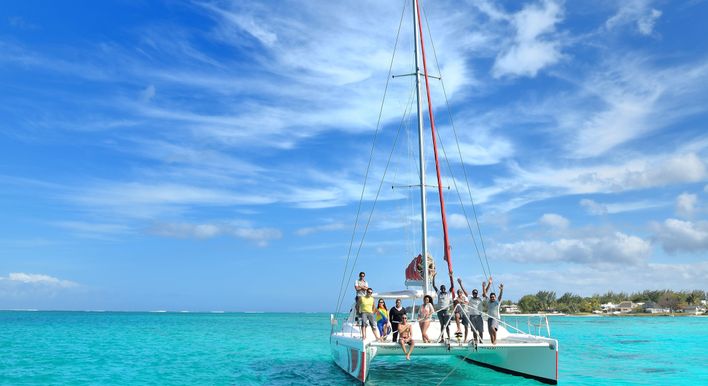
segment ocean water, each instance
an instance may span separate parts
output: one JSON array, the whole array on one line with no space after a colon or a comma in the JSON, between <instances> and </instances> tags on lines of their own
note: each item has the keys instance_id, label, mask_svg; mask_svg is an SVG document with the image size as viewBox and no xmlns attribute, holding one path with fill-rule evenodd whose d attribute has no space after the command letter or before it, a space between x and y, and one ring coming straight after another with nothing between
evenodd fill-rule
<instances>
[{"instance_id":1,"label":"ocean water","mask_svg":"<svg viewBox=\"0 0 708 386\"><path fill-rule=\"evenodd\" d=\"M0 384L7 385L310 385L357 385L355 381L333 364L328 345L329 314L165 313L74 312L20 312L0 311ZM560 383L568 385L628 385L632 384L675 385L708 385L708 317L551 317L552 335L560 340ZM504 374L463 362L458 358L415 357L409 362L397 357L375 358L367 385L439 384L450 385L541 385L536 381ZM513 325L525 325L526 319L506 318Z\"/></svg>"}]
</instances>

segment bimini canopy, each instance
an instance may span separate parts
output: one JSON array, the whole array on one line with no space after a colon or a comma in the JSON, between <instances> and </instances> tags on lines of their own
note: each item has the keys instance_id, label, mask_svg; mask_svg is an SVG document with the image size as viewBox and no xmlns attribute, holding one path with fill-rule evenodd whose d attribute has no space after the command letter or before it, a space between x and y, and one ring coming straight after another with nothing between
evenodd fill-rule
<instances>
[{"instance_id":1,"label":"bimini canopy","mask_svg":"<svg viewBox=\"0 0 708 386\"><path fill-rule=\"evenodd\" d=\"M412 299L422 299L424 295L422 290L403 290L401 291L394 291L390 292L376 293L372 294L373 297L387 299L399 299L403 300Z\"/></svg>"}]
</instances>

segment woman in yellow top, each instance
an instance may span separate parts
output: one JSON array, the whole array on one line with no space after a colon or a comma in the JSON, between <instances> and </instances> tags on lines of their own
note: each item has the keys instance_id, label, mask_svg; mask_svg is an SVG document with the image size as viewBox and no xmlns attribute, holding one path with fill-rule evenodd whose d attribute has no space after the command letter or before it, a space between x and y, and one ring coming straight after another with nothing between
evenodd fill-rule
<instances>
[{"instance_id":1,"label":"woman in yellow top","mask_svg":"<svg viewBox=\"0 0 708 386\"><path fill-rule=\"evenodd\" d=\"M386 336L390 333L389 317L387 308L384 300L379 298L378 302L378 306L376 310L376 314L377 326L380 334L384 341L386 340Z\"/></svg>"}]
</instances>

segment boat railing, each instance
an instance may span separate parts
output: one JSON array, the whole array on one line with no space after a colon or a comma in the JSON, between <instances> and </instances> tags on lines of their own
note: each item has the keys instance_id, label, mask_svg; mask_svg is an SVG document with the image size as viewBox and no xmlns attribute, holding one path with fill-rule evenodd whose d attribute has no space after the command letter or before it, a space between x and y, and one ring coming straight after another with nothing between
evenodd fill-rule
<instances>
[{"instance_id":1,"label":"boat railing","mask_svg":"<svg viewBox=\"0 0 708 386\"><path fill-rule=\"evenodd\" d=\"M547 315L543 314L536 315L528 317L527 326L528 324L528 331L524 331L504 321L500 318L495 318L483 311L479 311L483 317L494 319L496 320L508 330L512 330L520 334L528 336L546 338L551 338L550 329L550 324ZM462 307L464 311L468 314L472 307L468 305L458 305L455 307ZM537 323L532 323L530 319L538 317L540 321ZM545 325L546 336L541 334L542 329ZM537 328L537 333L532 333L531 327ZM455 311L457 308L453 309L453 316ZM440 310L436 310L436 312Z\"/></svg>"}]
</instances>

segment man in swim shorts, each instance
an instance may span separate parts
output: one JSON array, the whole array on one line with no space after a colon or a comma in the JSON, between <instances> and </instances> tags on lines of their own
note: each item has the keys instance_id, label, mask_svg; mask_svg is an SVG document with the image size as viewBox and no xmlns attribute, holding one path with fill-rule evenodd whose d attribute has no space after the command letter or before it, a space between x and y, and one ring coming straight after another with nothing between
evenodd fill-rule
<instances>
[{"instance_id":1,"label":"man in swim shorts","mask_svg":"<svg viewBox=\"0 0 708 386\"><path fill-rule=\"evenodd\" d=\"M414 348L414 341L412 337L412 324L408 323L407 315L404 314L402 317L403 318L402 322L398 325L399 338L399 342L403 350L407 360L410 360L410 356ZM406 350L406 345L409 345L409 350Z\"/></svg>"},{"instance_id":2,"label":"man in swim shorts","mask_svg":"<svg viewBox=\"0 0 708 386\"><path fill-rule=\"evenodd\" d=\"M500 291L498 300L495 293L489 294L488 313L488 323L489 333L491 340L492 344L496 344L496 337L500 319L500 314L499 310L502 299L504 285L500 284L499 288ZM489 280L489 288L491 285L491 277Z\"/></svg>"}]
</instances>

